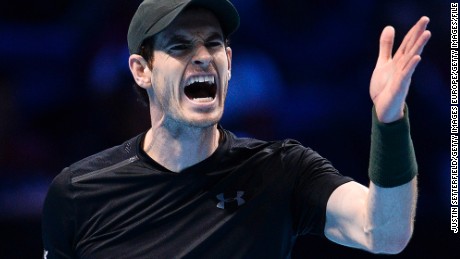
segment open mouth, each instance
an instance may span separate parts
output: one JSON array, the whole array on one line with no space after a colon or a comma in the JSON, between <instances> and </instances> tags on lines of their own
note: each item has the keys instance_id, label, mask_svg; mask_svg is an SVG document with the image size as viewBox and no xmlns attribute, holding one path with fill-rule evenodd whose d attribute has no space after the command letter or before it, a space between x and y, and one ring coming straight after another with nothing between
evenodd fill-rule
<instances>
[{"instance_id":1,"label":"open mouth","mask_svg":"<svg viewBox=\"0 0 460 259\"><path fill-rule=\"evenodd\" d=\"M214 100L216 96L217 88L215 81L214 76L191 76L188 80L185 86L184 91L185 95L191 100L198 102L210 102Z\"/></svg>"}]
</instances>

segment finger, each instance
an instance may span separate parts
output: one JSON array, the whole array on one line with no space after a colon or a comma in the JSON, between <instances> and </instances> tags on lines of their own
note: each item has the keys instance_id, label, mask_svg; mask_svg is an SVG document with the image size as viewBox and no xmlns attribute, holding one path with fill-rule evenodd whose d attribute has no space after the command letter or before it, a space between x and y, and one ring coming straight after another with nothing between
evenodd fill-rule
<instances>
[{"instance_id":1,"label":"finger","mask_svg":"<svg viewBox=\"0 0 460 259\"><path fill-rule=\"evenodd\" d=\"M395 60L401 57L405 53L412 48L413 45L424 31L426 30L427 25L429 22L429 18L425 16L424 16L419 19L419 20L409 31L405 36L400 46L396 52L394 56Z\"/></svg>"},{"instance_id":2,"label":"finger","mask_svg":"<svg viewBox=\"0 0 460 259\"><path fill-rule=\"evenodd\" d=\"M414 38L417 38L419 34L420 34L425 30L427 25L429 21L429 17L423 16L417 22L408 32L405 36L398 50L402 54L406 53L405 52L414 41Z\"/></svg>"},{"instance_id":3,"label":"finger","mask_svg":"<svg viewBox=\"0 0 460 259\"><path fill-rule=\"evenodd\" d=\"M395 59L399 67L403 70L407 67L415 55L416 56L420 56L422 52L424 47L427 43L431 36L431 32L429 31L425 31L418 39L416 43L414 45L411 50L404 54L401 58L397 60Z\"/></svg>"},{"instance_id":4,"label":"finger","mask_svg":"<svg viewBox=\"0 0 460 259\"><path fill-rule=\"evenodd\" d=\"M425 16L423 16L417 23L415 26L416 30L414 30L411 37L410 37L405 49L407 51L411 50L421 36L426 30L427 26L429 22L429 18Z\"/></svg>"},{"instance_id":5,"label":"finger","mask_svg":"<svg viewBox=\"0 0 460 259\"><path fill-rule=\"evenodd\" d=\"M431 32L427 30L425 30L420 36L417 40L417 41L409 52L410 53L414 55L421 55L421 52L422 54L424 48L431 37Z\"/></svg>"},{"instance_id":6,"label":"finger","mask_svg":"<svg viewBox=\"0 0 460 259\"><path fill-rule=\"evenodd\" d=\"M406 66L403 68L401 72L404 79L405 80L410 80L417 66L420 62L421 60L421 56L417 55L413 56L412 57L412 58L408 61Z\"/></svg>"},{"instance_id":7,"label":"finger","mask_svg":"<svg viewBox=\"0 0 460 259\"><path fill-rule=\"evenodd\" d=\"M378 55L377 65L384 63L391 59L392 55L392 51L394 42L395 31L393 27L391 26L386 26L383 30L380 37L379 56Z\"/></svg>"}]
</instances>

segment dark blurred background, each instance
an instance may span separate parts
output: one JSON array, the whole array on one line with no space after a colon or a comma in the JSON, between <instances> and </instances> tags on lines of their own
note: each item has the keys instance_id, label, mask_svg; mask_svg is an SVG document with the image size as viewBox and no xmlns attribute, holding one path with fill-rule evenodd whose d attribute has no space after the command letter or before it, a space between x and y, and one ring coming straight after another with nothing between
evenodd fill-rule
<instances>
[{"instance_id":1,"label":"dark blurred background","mask_svg":"<svg viewBox=\"0 0 460 259\"><path fill-rule=\"evenodd\" d=\"M414 236L406 250L394 258L439 258L441 253L455 257L452 252L459 239L450 230L450 155L449 151L450 109L449 93L450 85L450 2L422 0L399 1L391 0L310 1L292 0L233 0L241 15L241 28L232 38L233 66L227 105L222 125L238 135L267 139L295 138L325 156L343 173L367 185L367 173L372 104L368 92L369 80L377 58L379 35L384 26L390 24L396 28L396 42L398 46L407 30L424 14L432 18L429 27L433 35L414 74L408 99L412 133L420 169L419 181L420 191ZM148 111L138 102L132 88L133 81L129 72L126 34L129 22L140 1L127 0L54 0L1 1L0 10L0 258L42 258L40 218L43 200L51 179L69 164L103 149L120 143L150 127ZM293 258L339 258L378 257L356 250L339 246L317 237L301 237L294 248Z\"/></svg>"}]
</instances>

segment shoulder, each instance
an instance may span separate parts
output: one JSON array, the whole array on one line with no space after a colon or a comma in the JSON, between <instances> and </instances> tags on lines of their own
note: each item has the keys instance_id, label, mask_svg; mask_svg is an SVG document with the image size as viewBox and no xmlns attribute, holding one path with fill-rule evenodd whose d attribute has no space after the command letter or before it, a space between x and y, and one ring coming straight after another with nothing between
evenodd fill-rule
<instances>
[{"instance_id":1,"label":"shoulder","mask_svg":"<svg viewBox=\"0 0 460 259\"><path fill-rule=\"evenodd\" d=\"M73 186L74 181L87 175L91 175L95 172L100 172L112 168L116 165L121 163L124 161L130 161L130 158L137 157L137 145L144 134L141 134L128 140L121 144L94 154L74 163L69 166L64 168L61 172L54 177L49 187L46 199L46 204L54 206L65 200L70 201L73 199L74 185Z\"/></svg>"},{"instance_id":2,"label":"shoulder","mask_svg":"<svg viewBox=\"0 0 460 259\"><path fill-rule=\"evenodd\" d=\"M301 145L301 143L296 140L292 139L274 140L266 141L268 140L261 140L256 138L246 137L238 137L233 133L227 130L222 129L224 133L225 137L229 143L229 147L233 149L242 149L255 150L262 149L281 150L285 150L294 148L305 149L307 149Z\"/></svg>"},{"instance_id":3,"label":"shoulder","mask_svg":"<svg viewBox=\"0 0 460 259\"><path fill-rule=\"evenodd\" d=\"M75 180L90 174L104 170L104 171L127 161L135 161L138 153L138 145L144 134L140 134L126 141L121 144L104 150L82 159L70 165L62 170L59 174L54 177L50 187L49 192L57 191L63 193L61 192L69 191L69 188Z\"/></svg>"},{"instance_id":4,"label":"shoulder","mask_svg":"<svg viewBox=\"0 0 460 259\"><path fill-rule=\"evenodd\" d=\"M71 178L75 178L96 171L113 166L121 162L130 160L137 156L139 142L143 135L141 134L137 136L130 139L119 145L109 148L87 157L70 165L67 169L69 173Z\"/></svg>"},{"instance_id":5,"label":"shoulder","mask_svg":"<svg viewBox=\"0 0 460 259\"><path fill-rule=\"evenodd\" d=\"M294 139L284 139L267 141L254 138L238 137L229 131L225 130L226 144L229 152L234 155L246 157L254 157L255 155L259 158L263 157L277 160L284 164L296 165L309 163L324 159L316 152L310 148L303 145L298 141Z\"/></svg>"}]
</instances>

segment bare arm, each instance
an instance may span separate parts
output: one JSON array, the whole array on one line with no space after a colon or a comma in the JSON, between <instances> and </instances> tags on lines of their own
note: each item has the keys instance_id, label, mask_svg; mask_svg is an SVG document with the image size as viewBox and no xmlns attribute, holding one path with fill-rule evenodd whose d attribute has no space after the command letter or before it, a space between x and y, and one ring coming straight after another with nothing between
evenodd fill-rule
<instances>
[{"instance_id":1,"label":"bare arm","mask_svg":"<svg viewBox=\"0 0 460 259\"><path fill-rule=\"evenodd\" d=\"M396 187L384 188L378 186L371 182L368 188L354 182L347 183L339 187L332 193L327 205L325 235L332 241L348 246L363 249L375 253L398 253L402 251L410 239L413 231L413 225L417 195L417 181L416 177L409 182ZM370 95L375 107L376 114L379 122L391 123L403 118L404 106L412 75L421 58L420 56L431 35L426 28L429 21L428 17L422 17L409 31L393 57L392 52L395 33L393 27L387 26L382 32L380 39L380 49L376 67L372 76L370 87Z\"/></svg>"},{"instance_id":2,"label":"bare arm","mask_svg":"<svg viewBox=\"0 0 460 259\"><path fill-rule=\"evenodd\" d=\"M394 188L382 188L372 183L368 188L355 182L349 182L337 188L330 197L327 207L327 216L325 234L330 240L343 245L363 249L375 253L387 253L392 254L401 252L409 241L413 230L413 221L415 214L415 208L417 196L416 178L410 182Z\"/></svg>"}]
</instances>

